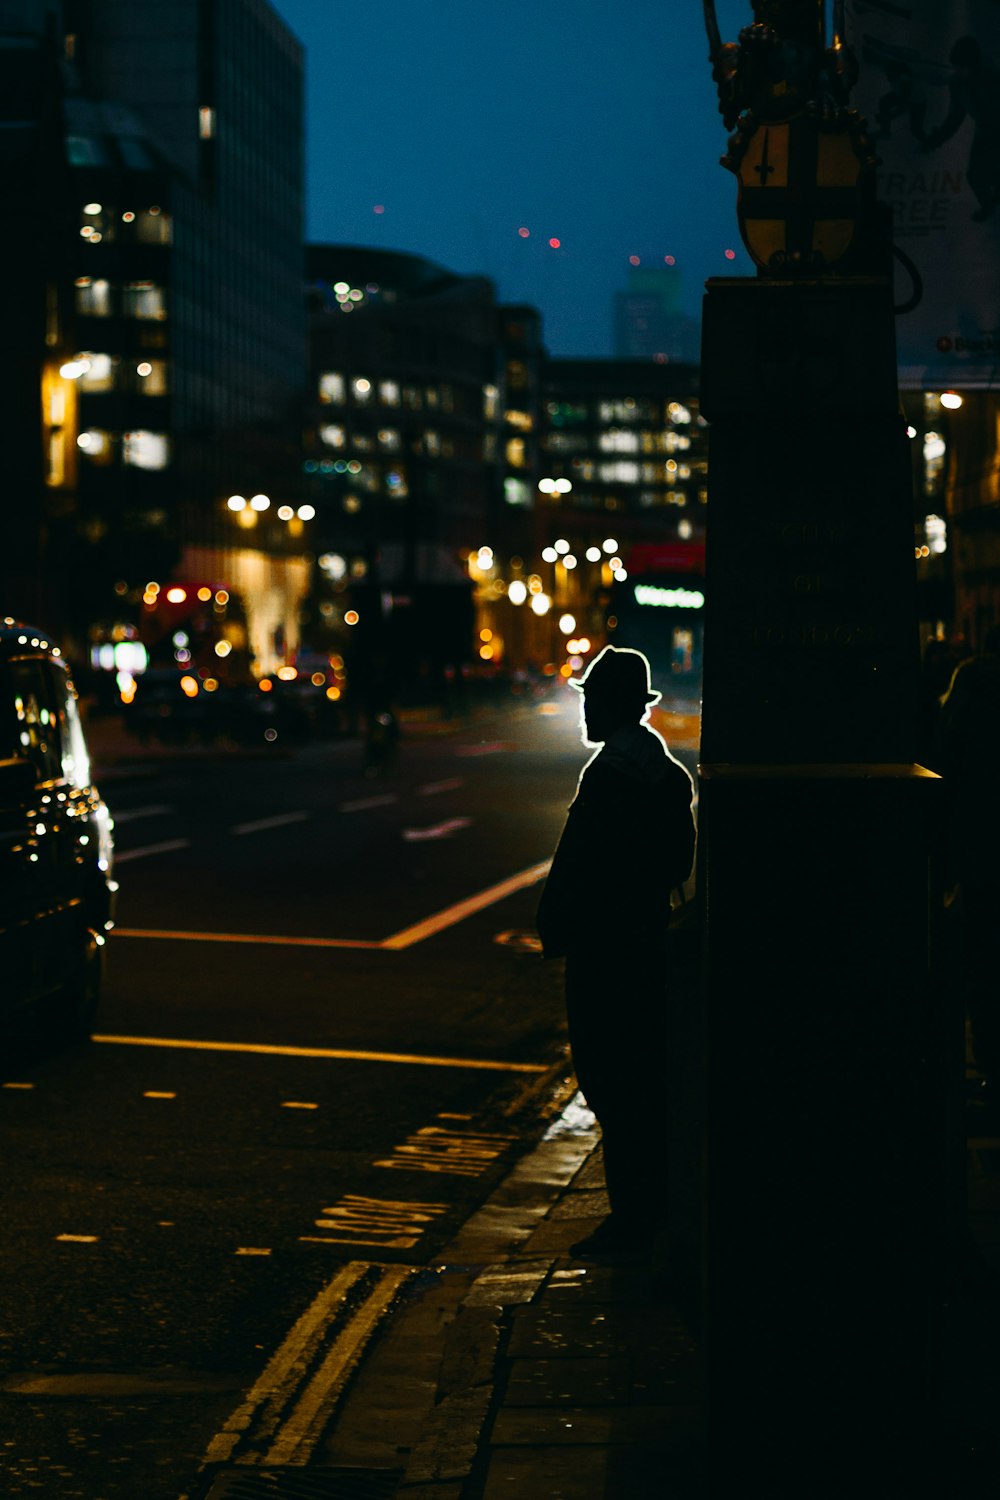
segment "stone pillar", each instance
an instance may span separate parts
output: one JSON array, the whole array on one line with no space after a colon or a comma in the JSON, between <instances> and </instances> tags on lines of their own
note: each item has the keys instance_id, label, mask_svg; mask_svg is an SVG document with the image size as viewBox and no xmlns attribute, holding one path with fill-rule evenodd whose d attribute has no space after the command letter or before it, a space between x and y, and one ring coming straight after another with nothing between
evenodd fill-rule
<instances>
[{"instance_id":1,"label":"stone pillar","mask_svg":"<svg viewBox=\"0 0 1000 1500\"><path fill-rule=\"evenodd\" d=\"M710 424L710 487L706 574L705 670L699 828L708 1094L704 1219L711 1495L730 1496L739 1484L774 1497L949 1492L920 1488L947 1452L939 1409L946 1286L962 1224L962 1019L945 997L936 968L941 781L914 763L918 659L909 460L897 392L891 286L879 276L822 280L710 281L704 306L702 408Z\"/></svg>"}]
</instances>

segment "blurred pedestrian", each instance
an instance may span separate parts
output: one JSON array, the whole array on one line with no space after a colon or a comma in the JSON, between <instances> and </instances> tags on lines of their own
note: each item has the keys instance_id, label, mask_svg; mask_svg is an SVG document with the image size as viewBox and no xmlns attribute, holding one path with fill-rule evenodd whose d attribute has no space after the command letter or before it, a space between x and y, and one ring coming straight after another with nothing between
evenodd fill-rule
<instances>
[{"instance_id":1,"label":"blurred pedestrian","mask_svg":"<svg viewBox=\"0 0 1000 1500\"><path fill-rule=\"evenodd\" d=\"M1000 625L989 629L980 652L959 664L942 702L936 769L943 775L948 809L947 882L958 925L958 964L972 1036L974 1057L989 1096L1000 1096L1000 770Z\"/></svg>"},{"instance_id":2,"label":"blurred pedestrian","mask_svg":"<svg viewBox=\"0 0 1000 1500\"><path fill-rule=\"evenodd\" d=\"M694 861L693 779L647 722L649 710L661 695L651 690L648 660L638 651L608 646L598 654L582 678L569 684L581 692L583 743L597 749L582 772L538 907L537 927L545 959L565 957L565 995L572 1058L580 1087L601 1128L606 1183L611 1212L593 1234L571 1248L582 1257L647 1248L667 1218L663 1082L668 1058L668 975L666 938L673 892L687 880Z\"/></svg>"}]
</instances>

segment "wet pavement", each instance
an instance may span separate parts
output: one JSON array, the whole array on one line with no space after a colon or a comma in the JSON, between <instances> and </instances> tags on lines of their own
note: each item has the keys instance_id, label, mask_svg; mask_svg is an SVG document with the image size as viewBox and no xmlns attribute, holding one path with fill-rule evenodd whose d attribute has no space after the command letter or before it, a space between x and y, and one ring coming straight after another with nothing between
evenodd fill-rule
<instances>
[{"instance_id":1,"label":"wet pavement","mask_svg":"<svg viewBox=\"0 0 1000 1500\"><path fill-rule=\"evenodd\" d=\"M314 1461L347 1471L397 1471L395 1494L414 1500L492 1500L512 1494L590 1500L600 1497L695 1496L703 1436L704 1394L702 1363L693 1309L677 1294L664 1242L649 1255L612 1264L574 1261L568 1247L600 1224L607 1212L598 1129L577 1095L537 1147L517 1167L436 1261L423 1285L399 1308L353 1385Z\"/></svg>"},{"instance_id":2,"label":"wet pavement","mask_svg":"<svg viewBox=\"0 0 1000 1500\"><path fill-rule=\"evenodd\" d=\"M731 1500L746 1491L809 1499L825 1493L817 1470L795 1490L766 1486L767 1475L740 1473L740 1454L729 1455L728 1478L719 1483L710 1475L708 1375L703 1325L707 1303L699 1267L663 1237L646 1257L604 1263L575 1260L569 1248L598 1225L607 1213L599 1132L567 1069L560 1106L540 1144L524 1157L431 1265L412 1274L372 1339L304 1468L271 1473L254 1471L204 1473L197 1496L325 1496L334 1500L476 1500ZM985 1101L971 1048L967 1053L965 1240L945 1297L942 1387L948 1395L940 1419L949 1461L933 1480L898 1488L899 1500L969 1500L1000 1491L1000 1109ZM97 763L124 765L134 757L113 733L95 747ZM776 1392L776 1429L780 1443L780 1392ZM862 1473L856 1493L867 1494Z\"/></svg>"}]
</instances>

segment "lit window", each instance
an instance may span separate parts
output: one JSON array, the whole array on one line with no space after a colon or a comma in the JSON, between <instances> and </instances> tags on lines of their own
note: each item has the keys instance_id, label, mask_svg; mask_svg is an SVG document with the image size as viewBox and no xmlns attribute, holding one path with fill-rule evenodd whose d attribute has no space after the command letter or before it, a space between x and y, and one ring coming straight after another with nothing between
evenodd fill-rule
<instances>
[{"instance_id":1,"label":"lit window","mask_svg":"<svg viewBox=\"0 0 1000 1500\"><path fill-rule=\"evenodd\" d=\"M161 320L166 318L165 298L163 288L150 281L127 282L124 289L124 315L144 320Z\"/></svg>"},{"instance_id":2,"label":"lit window","mask_svg":"<svg viewBox=\"0 0 1000 1500\"><path fill-rule=\"evenodd\" d=\"M142 210L137 214L135 224L136 237L140 242L166 244L172 241L172 223L170 215L164 212L156 205L146 210Z\"/></svg>"},{"instance_id":3,"label":"lit window","mask_svg":"<svg viewBox=\"0 0 1000 1500\"><path fill-rule=\"evenodd\" d=\"M526 481L512 476L507 476L504 480L504 499L507 504L521 506L526 506L530 504L531 498L530 488Z\"/></svg>"},{"instance_id":4,"label":"lit window","mask_svg":"<svg viewBox=\"0 0 1000 1500\"><path fill-rule=\"evenodd\" d=\"M105 317L111 314L110 284L107 279L100 278L80 277L75 282L77 312L84 315Z\"/></svg>"},{"instance_id":5,"label":"lit window","mask_svg":"<svg viewBox=\"0 0 1000 1500\"><path fill-rule=\"evenodd\" d=\"M111 434L103 429L91 428L81 432L77 438L77 445L81 452L87 459L96 464L105 465L110 464L113 459L113 447Z\"/></svg>"},{"instance_id":6,"label":"lit window","mask_svg":"<svg viewBox=\"0 0 1000 1500\"><path fill-rule=\"evenodd\" d=\"M91 353L86 356L89 365L79 378L80 388L85 391L100 392L112 390L114 382L114 362L109 354L101 353Z\"/></svg>"},{"instance_id":7,"label":"lit window","mask_svg":"<svg viewBox=\"0 0 1000 1500\"><path fill-rule=\"evenodd\" d=\"M947 526L945 520L936 514L930 514L925 517L924 528L926 539L930 553L937 554L943 554L947 549Z\"/></svg>"},{"instance_id":8,"label":"lit window","mask_svg":"<svg viewBox=\"0 0 1000 1500\"><path fill-rule=\"evenodd\" d=\"M627 483L638 483L640 478L640 467L638 463L621 460L611 463L603 463L598 466L598 473L599 479L606 482Z\"/></svg>"},{"instance_id":9,"label":"lit window","mask_svg":"<svg viewBox=\"0 0 1000 1500\"><path fill-rule=\"evenodd\" d=\"M388 380L380 382L379 389L380 401L385 405L392 406L398 406L400 403L400 388L397 382Z\"/></svg>"},{"instance_id":10,"label":"lit window","mask_svg":"<svg viewBox=\"0 0 1000 1500\"><path fill-rule=\"evenodd\" d=\"M351 380L352 395L355 402L360 405L368 404L371 399L372 389L371 381L364 377L357 377Z\"/></svg>"},{"instance_id":11,"label":"lit window","mask_svg":"<svg viewBox=\"0 0 1000 1500\"><path fill-rule=\"evenodd\" d=\"M505 414L506 423L520 431L530 431L533 427L533 419L529 413L514 409L508 409Z\"/></svg>"},{"instance_id":12,"label":"lit window","mask_svg":"<svg viewBox=\"0 0 1000 1500\"><path fill-rule=\"evenodd\" d=\"M110 166L106 150L99 138L80 135L67 135L66 140L67 158L71 166Z\"/></svg>"},{"instance_id":13,"label":"lit window","mask_svg":"<svg viewBox=\"0 0 1000 1500\"><path fill-rule=\"evenodd\" d=\"M346 432L344 427L336 424L325 424L319 427L319 439L327 446L334 448L343 448L346 443Z\"/></svg>"},{"instance_id":14,"label":"lit window","mask_svg":"<svg viewBox=\"0 0 1000 1500\"><path fill-rule=\"evenodd\" d=\"M639 403L634 398L628 397L623 399L601 402L599 406L600 420L605 423L616 422L632 422L652 416L651 403L645 402Z\"/></svg>"},{"instance_id":15,"label":"lit window","mask_svg":"<svg viewBox=\"0 0 1000 1500\"><path fill-rule=\"evenodd\" d=\"M123 460L126 464L143 469L152 470L165 468L169 461L169 442L166 434L139 429L124 433L123 442Z\"/></svg>"},{"instance_id":16,"label":"lit window","mask_svg":"<svg viewBox=\"0 0 1000 1500\"><path fill-rule=\"evenodd\" d=\"M333 372L325 372L320 375L319 384L319 398L321 402L328 404L343 404L346 395L344 378L341 374Z\"/></svg>"},{"instance_id":17,"label":"lit window","mask_svg":"<svg viewBox=\"0 0 1000 1500\"><path fill-rule=\"evenodd\" d=\"M423 433L423 451L430 456L439 456L441 449L440 435L436 431L428 429Z\"/></svg>"},{"instance_id":18,"label":"lit window","mask_svg":"<svg viewBox=\"0 0 1000 1500\"><path fill-rule=\"evenodd\" d=\"M513 438L507 441L505 448L506 460L512 468L524 468L526 463L525 446L524 438Z\"/></svg>"},{"instance_id":19,"label":"lit window","mask_svg":"<svg viewBox=\"0 0 1000 1500\"><path fill-rule=\"evenodd\" d=\"M402 390L402 395L403 403L408 409L416 411L422 408L422 399L420 391L415 387L411 385L405 385Z\"/></svg>"},{"instance_id":20,"label":"lit window","mask_svg":"<svg viewBox=\"0 0 1000 1500\"><path fill-rule=\"evenodd\" d=\"M378 440L381 447L390 451L395 451L399 449L401 445L400 433L397 429L387 428L379 429L378 436Z\"/></svg>"},{"instance_id":21,"label":"lit window","mask_svg":"<svg viewBox=\"0 0 1000 1500\"><path fill-rule=\"evenodd\" d=\"M160 359L140 361L136 367L136 373L138 377L138 388L141 394L152 396L166 394L168 390L167 369L167 361Z\"/></svg>"},{"instance_id":22,"label":"lit window","mask_svg":"<svg viewBox=\"0 0 1000 1500\"><path fill-rule=\"evenodd\" d=\"M489 384L483 387L483 415L488 420L495 420L498 414L499 390L495 385Z\"/></svg>"},{"instance_id":23,"label":"lit window","mask_svg":"<svg viewBox=\"0 0 1000 1500\"><path fill-rule=\"evenodd\" d=\"M215 110L209 106L201 106L199 110L199 137L204 140L213 138L215 131Z\"/></svg>"},{"instance_id":24,"label":"lit window","mask_svg":"<svg viewBox=\"0 0 1000 1500\"><path fill-rule=\"evenodd\" d=\"M599 449L604 452L611 452L634 453L639 451L639 435L634 431L613 428L599 434Z\"/></svg>"}]
</instances>

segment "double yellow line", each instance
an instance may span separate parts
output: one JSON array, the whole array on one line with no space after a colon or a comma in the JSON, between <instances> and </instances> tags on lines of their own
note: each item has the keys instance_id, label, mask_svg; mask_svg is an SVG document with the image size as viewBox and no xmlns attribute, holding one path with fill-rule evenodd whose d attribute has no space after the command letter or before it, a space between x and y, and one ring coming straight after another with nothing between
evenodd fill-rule
<instances>
[{"instance_id":1,"label":"double yellow line","mask_svg":"<svg viewBox=\"0 0 1000 1500\"><path fill-rule=\"evenodd\" d=\"M416 1272L410 1267L354 1260L343 1267L301 1315L246 1396L208 1446L201 1468L227 1462L246 1465L306 1465L352 1372L377 1325L409 1278Z\"/></svg>"}]
</instances>

